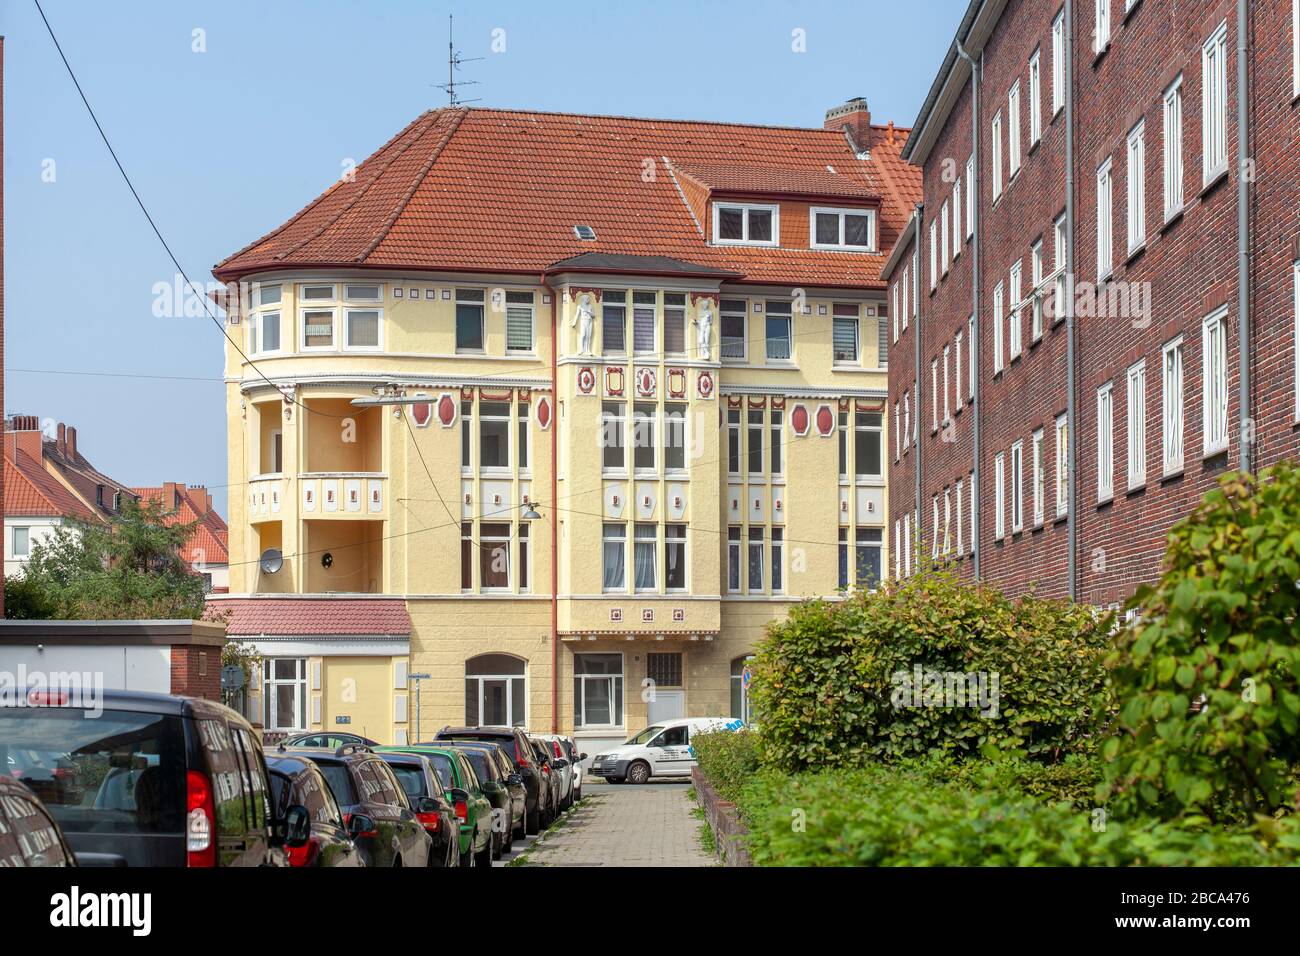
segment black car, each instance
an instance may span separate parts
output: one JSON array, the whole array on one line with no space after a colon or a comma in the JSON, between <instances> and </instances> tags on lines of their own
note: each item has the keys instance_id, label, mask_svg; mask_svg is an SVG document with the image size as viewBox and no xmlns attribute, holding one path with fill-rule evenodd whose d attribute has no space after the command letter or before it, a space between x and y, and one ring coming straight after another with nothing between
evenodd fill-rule
<instances>
[{"instance_id":1,"label":"black car","mask_svg":"<svg viewBox=\"0 0 1300 956\"><path fill-rule=\"evenodd\" d=\"M475 741L499 744L513 762L524 783L527 797L526 810L526 834L540 832L542 812L549 798L546 794L547 785L543 783L542 774L536 755L523 728L498 726L480 727L452 727L448 726L439 731L435 738L440 742L457 741Z\"/></svg>"},{"instance_id":2,"label":"black car","mask_svg":"<svg viewBox=\"0 0 1300 956\"><path fill-rule=\"evenodd\" d=\"M386 752L379 755L389 766L404 789L409 801L416 811L416 815L432 841L429 857L429 866L454 867L460 865L459 834L459 821L437 772L428 758L417 754Z\"/></svg>"},{"instance_id":3,"label":"black car","mask_svg":"<svg viewBox=\"0 0 1300 956\"><path fill-rule=\"evenodd\" d=\"M334 750L348 744L360 744L370 747L379 746L378 742L357 734L334 732L312 732L301 733L285 738L280 745L287 749L296 748L323 748Z\"/></svg>"},{"instance_id":4,"label":"black car","mask_svg":"<svg viewBox=\"0 0 1300 956\"><path fill-rule=\"evenodd\" d=\"M516 837L521 836L526 824L526 791L523 786L522 778L506 758L498 745L483 743L461 743L454 745L470 762L480 782L480 789L492 805L492 827L494 856L498 858L510 850Z\"/></svg>"},{"instance_id":5,"label":"black car","mask_svg":"<svg viewBox=\"0 0 1300 956\"><path fill-rule=\"evenodd\" d=\"M542 829L548 828L560 815L562 797L560 776L551 766L553 758L546 742L529 737L528 740L542 773L542 777L546 790L545 808L542 815L541 824Z\"/></svg>"},{"instance_id":6,"label":"black car","mask_svg":"<svg viewBox=\"0 0 1300 956\"><path fill-rule=\"evenodd\" d=\"M263 749L250 724L238 712L206 699L104 689L93 702L64 691L31 693L23 706L0 704L0 766L29 786L42 800L82 866L172 866L207 867L288 865L286 851L303 845L310 837L309 813L299 804L273 810Z\"/></svg>"},{"instance_id":7,"label":"black car","mask_svg":"<svg viewBox=\"0 0 1300 956\"><path fill-rule=\"evenodd\" d=\"M310 818L310 838L301 846L288 850L289 864L295 867L364 867L366 861L346 829L341 811L317 764L304 757L273 753L267 760L273 809L283 813L292 805L299 804L306 808Z\"/></svg>"},{"instance_id":8,"label":"black car","mask_svg":"<svg viewBox=\"0 0 1300 956\"><path fill-rule=\"evenodd\" d=\"M367 866L390 867L398 866L427 867L431 841L410 803L403 788L387 763L366 746L348 743L332 753L322 750L303 749L286 753L311 760L316 763L342 812L347 831L359 847Z\"/></svg>"},{"instance_id":9,"label":"black car","mask_svg":"<svg viewBox=\"0 0 1300 956\"><path fill-rule=\"evenodd\" d=\"M0 868L55 867L76 866L73 854L54 820L31 789L11 776L0 772Z\"/></svg>"}]
</instances>

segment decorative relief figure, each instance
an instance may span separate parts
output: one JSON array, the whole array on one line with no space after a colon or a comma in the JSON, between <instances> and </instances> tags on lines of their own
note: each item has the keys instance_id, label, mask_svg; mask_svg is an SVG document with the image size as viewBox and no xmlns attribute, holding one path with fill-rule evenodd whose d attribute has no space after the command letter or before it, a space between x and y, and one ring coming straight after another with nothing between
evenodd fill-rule
<instances>
[{"instance_id":1,"label":"decorative relief figure","mask_svg":"<svg viewBox=\"0 0 1300 956\"><path fill-rule=\"evenodd\" d=\"M711 347L713 323L712 299L704 298L699 301L699 305L697 318L693 321L697 330L697 351L699 358L705 361L711 361Z\"/></svg>"},{"instance_id":2,"label":"decorative relief figure","mask_svg":"<svg viewBox=\"0 0 1300 956\"><path fill-rule=\"evenodd\" d=\"M591 294L585 292L580 295L575 312L570 321L570 327L578 327L578 354L582 356L590 356L592 352L595 319L594 310L591 304Z\"/></svg>"}]
</instances>

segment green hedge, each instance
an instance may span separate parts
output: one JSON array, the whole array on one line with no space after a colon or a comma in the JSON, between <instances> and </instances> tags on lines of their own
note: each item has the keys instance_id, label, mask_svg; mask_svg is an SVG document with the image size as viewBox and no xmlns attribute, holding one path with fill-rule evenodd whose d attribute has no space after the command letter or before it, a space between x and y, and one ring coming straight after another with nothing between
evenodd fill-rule
<instances>
[{"instance_id":1,"label":"green hedge","mask_svg":"<svg viewBox=\"0 0 1300 956\"><path fill-rule=\"evenodd\" d=\"M744 729L737 731L720 731L692 734L691 745L700 768L723 799L733 802L739 800L742 787L759 771L758 736L753 730Z\"/></svg>"},{"instance_id":2,"label":"green hedge","mask_svg":"<svg viewBox=\"0 0 1300 956\"><path fill-rule=\"evenodd\" d=\"M1109 624L1085 607L1030 596L1013 602L994 589L960 584L951 573L929 572L836 602L812 601L795 606L786 620L771 625L753 660L752 702L762 734L763 765L788 771L847 766L940 752L964 757L990 748L1022 751L1032 759L1052 762L1071 752L1088 752L1098 694L1104 694L1103 660ZM983 679L989 706L934 706L928 697L935 675Z\"/></svg>"},{"instance_id":3,"label":"green hedge","mask_svg":"<svg viewBox=\"0 0 1300 956\"><path fill-rule=\"evenodd\" d=\"M993 866L1248 866L1294 864L1300 854L1300 832L1294 819L1268 822L1267 830L1220 829L1192 820L1179 823L1140 818L1132 822L1097 817L1094 812L1000 790L976 790L934 779L938 769L876 767L789 776L767 770L743 787L740 805L749 832L748 847L756 866L908 866L912 865Z\"/></svg>"}]
</instances>

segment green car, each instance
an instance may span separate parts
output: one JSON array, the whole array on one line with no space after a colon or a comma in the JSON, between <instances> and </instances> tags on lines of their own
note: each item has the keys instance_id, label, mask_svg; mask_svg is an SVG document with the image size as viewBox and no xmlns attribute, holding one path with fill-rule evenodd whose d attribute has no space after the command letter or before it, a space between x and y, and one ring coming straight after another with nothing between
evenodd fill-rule
<instances>
[{"instance_id":1,"label":"green car","mask_svg":"<svg viewBox=\"0 0 1300 956\"><path fill-rule=\"evenodd\" d=\"M464 754L453 748L422 745L384 746L373 748L376 752L417 753L428 758L438 775L460 823L460 857L462 866L491 866L493 855L492 827L493 823L492 804L484 793L471 764Z\"/></svg>"}]
</instances>

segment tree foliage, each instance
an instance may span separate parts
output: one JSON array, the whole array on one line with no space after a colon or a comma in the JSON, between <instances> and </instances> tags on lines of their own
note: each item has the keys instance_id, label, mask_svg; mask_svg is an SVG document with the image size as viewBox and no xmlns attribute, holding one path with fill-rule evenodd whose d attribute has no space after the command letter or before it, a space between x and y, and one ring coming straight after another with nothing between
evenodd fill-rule
<instances>
[{"instance_id":1,"label":"tree foliage","mask_svg":"<svg viewBox=\"0 0 1300 956\"><path fill-rule=\"evenodd\" d=\"M30 556L20 574L6 579L5 617L36 619L125 619L200 618L204 613L203 580L191 571L182 556L182 549L195 528L195 523L167 525L161 505L148 500L142 504L128 498L121 511L104 524L75 521L55 528L50 537L33 543Z\"/></svg>"},{"instance_id":2,"label":"tree foliage","mask_svg":"<svg viewBox=\"0 0 1300 956\"><path fill-rule=\"evenodd\" d=\"M1111 686L1121 705L1102 751L1107 763L1099 798L1110 798L1117 808L1169 816L1199 812L1215 818L1274 812L1297 802L1294 771L1300 760L1300 618L1297 614L1300 582L1300 469L1285 462L1255 477L1227 474L1190 517L1171 530L1165 571L1156 586L1141 588L1129 605L1138 611L1138 622L1120 632L1111 662Z\"/></svg>"}]
</instances>

